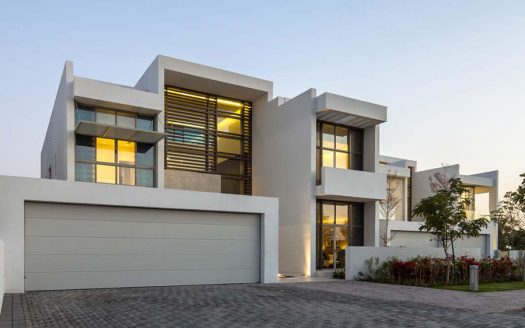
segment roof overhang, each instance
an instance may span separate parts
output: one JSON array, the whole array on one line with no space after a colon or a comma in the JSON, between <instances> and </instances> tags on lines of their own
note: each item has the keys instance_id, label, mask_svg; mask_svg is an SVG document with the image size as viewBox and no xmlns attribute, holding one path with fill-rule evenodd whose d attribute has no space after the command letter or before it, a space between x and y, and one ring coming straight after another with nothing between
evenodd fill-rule
<instances>
[{"instance_id":1,"label":"roof overhang","mask_svg":"<svg viewBox=\"0 0 525 328\"><path fill-rule=\"evenodd\" d=\"M216 68L164 56L159 56L158 60L161 70L161 74L164 73L164 84L173 86L202 92L247 101L254 101L262 97L272 98L273 82L269 81Z\"/></svg>"},{"instance_id":2,"label":"roof overhang","mask_svg":"<svg viewBox=\"0 0 525 328\"><path fill-rule=\"evenodd\" d=\"M387 108L384 106L371 103L351 98L341 96L329 93L324 93L316 98L316 107L317 119L325 121L360 128L366 128L386 122L387 118Z\"/></svg>"},{"instance_id":3,"label":"roof overhang","mask_svg":"<svg viewBox=\"0 0 525 328\"><path fill-rule=\"evenodd\" d=\"M82 135L115 139L132 141L151 144L156 143L164 138L166 134L161 132L135 129L128 128L117 126L102 124L94 122L81 121L76 126L75 133Z\"/></svg>"}]
</instances>

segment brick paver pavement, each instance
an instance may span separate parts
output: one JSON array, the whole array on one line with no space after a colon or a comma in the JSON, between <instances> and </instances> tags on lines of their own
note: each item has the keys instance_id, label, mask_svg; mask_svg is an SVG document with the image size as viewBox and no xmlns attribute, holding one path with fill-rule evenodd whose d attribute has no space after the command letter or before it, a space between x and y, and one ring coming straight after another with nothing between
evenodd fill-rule
<instances>
[{"instance_id":1,"label":"brick paver pavement","mask_svg":"<svg viewBox=\"0 0 525 328\"><path fill-rule=\"evenodd\" d=\"M432 288L426 288L387 284L383 284L355 281L333 281L297 284L298 287L342 293L384 300L401 301L406 301L459 309L464 309L490 313L506 311L513 309L523 309L525 306L525 290L520 290L500 292L471 293L459 291L443 290Z\"/></svg>"},{"instance_id":2,"label":"brick paver pavement","mask_svg":"<svg viewBox=\"0 0 525 328\"><path fill-rule=\"evenodd\" d=\"M21 295L7 295L0 320L0 328L9 327L191 327L408 327L525 327L525 313L489 313L427 304L417 301L382 299L368 295L354 295L346 290L355 283L340 281L303 284L245 285L214 285L83 290L31 292Z\"/></svg>"}]
</instances>

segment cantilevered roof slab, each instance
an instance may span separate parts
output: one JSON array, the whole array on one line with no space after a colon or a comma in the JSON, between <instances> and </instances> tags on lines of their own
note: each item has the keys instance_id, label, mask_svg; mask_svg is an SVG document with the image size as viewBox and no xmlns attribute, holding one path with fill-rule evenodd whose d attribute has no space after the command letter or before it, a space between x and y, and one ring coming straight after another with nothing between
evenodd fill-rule
<instances>
[{"instance_id":1,"label":"cantilevered roof slab","mask_svg":"<svg viewBox=\"0 0 525 328\"><path fill-rule=\"evenodd\" d=\"M165 133L155 131L151 131L128 128L117 126L102 124L94 122L81 121L76 126L75 133L82 135L115 139L132 141L146 143L156 143L165 137Z\"/></svg>"},{"instance_id":2,"label":"cantilevered roof slab","mask_svg":"<svg viewBox=\"0 0 525 328\"><path fill-rule=\"evenodd\" d=\"M317 118L324 121L361 128L365 128L386 122L387 118L387 108L384 106L342 96L329 93L324 93L316 98L316 108Z\"/></svg>"}]
</instances>

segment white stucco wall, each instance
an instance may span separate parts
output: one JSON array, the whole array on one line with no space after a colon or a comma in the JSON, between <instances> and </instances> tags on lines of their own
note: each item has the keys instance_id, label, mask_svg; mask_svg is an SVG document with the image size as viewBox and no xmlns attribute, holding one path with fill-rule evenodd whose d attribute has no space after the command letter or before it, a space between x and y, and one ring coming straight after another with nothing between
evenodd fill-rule
<instances>
[{"instance_id":1,"label":"white stucco wall","mask_svg":"<svg viewBox=\"0 0 525 328\"><path fill-rule=\"evenodd\" d=\"M68 111L73 112L72 86L73 82L73 63L67 60L64 67L58 89L43 145L41 152L41 177L44 178L67 180L71 172L69 172L67 151L69 144L67 126ZM51 177L49 174L49 168L51 168ZM73 180L74 178L74 169L73 171Z\"/></svg>"},{"instance_id":2,"label":"white stucco wall","mask_svg":"<svg viewBox=\"0 0 525 328\"><path fill-rule=\"evenodd\" d=\"M149 188L53 180L0 176L0 190L5 191L0 199L0 240L3 240L5 248L5 291L11 293L24 292L24 201L56 202L65 203L153 208L248 213L260 214L262 220L261 235L261 282L267 283L276 282L278 269L278 237L279 233L278 212L278 200L274 198L190 191Z\"/></svg>"},{"instance_id":3,"label":"white stucco wall","mask_svg":"<svg viewBox=\"0 0 525 328\"><path fill-rule=\"evenodd\" d=\"M277 98L269 102L262 100L254 103L255 109L253 119L253 194L258 195L279 197L280 207L280 256L279 271L283 273L311 275L315 268L315 143L316 119L314 106L315 90L311 89L285 103L283 98Z\"/></svg>"},{"instance_id":4,"label":"white stucco wall","mask_svg":"<svg viewBox=\"0 0 525 328\"><path fill-rule=\"evenodd\" d=\"M373 257L379 258L380 263L390 258L396 257L402 260L407 260L418 256L445 257L444 252L442 248L419 247L347 247L345 254L345 272L346 280L354 280L359 274L359 272L366 273L367 271L367 266L366 261ZM479 249L465 249L457 249L456 252L457 256L467 255L476 258L480 257Z\"/></svg>"}]
</instances>

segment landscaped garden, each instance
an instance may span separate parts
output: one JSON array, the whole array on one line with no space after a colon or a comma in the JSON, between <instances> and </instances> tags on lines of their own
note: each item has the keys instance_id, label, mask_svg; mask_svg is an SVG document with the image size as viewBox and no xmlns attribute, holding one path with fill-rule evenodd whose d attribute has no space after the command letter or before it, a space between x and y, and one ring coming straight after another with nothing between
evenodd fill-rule
<instances>
[{"instance_id":1,"label":"landscaped garden","mask_svg":"<svg viewBox=\"0 0 525 328\"><path fill-rule=\"evenodd\" d=\"M367 260L367 272L360 272L359 280L417 286L436 287L463 290L468 289L469 277L469 269L471 265L478 265L480 289L484 291L525 288L525 284L522 280L524 267L522 260L513 260L507 257L499 259L488 258L479 260L467 257L456 258L455 268L450 266L452 261L443 258L417 257L404 261L394 257L382 262L377 258L371 258ZM507 283L499 285L497 283Z\"/></svg>"}]
</instances>

